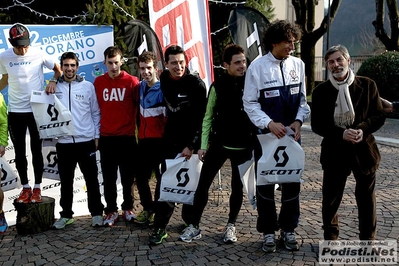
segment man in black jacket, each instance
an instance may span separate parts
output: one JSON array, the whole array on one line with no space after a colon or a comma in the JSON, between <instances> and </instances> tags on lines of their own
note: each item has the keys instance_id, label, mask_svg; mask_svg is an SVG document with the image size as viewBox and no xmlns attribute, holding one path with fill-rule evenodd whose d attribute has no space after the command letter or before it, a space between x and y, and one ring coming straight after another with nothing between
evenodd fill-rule
<instances>
[{"instance_id":1,"label":"man in black jacket","mask_svg":"<svg viewBox=\"0 0 399 266\"><path fill-rule=\"evenodd\" d=\"M188 159L192 156L193 152L199 148L199 139L202 120L205 112L206 102L206 88L204 83L197 75L191 74L189 70L186 66L186 56L184 51L180 46L172 45L165 50L165 64L167 68L160 76L161 87L166 105L167 109L167 120L163 137L164 147L160 147L162 152L164 152L164 159L173 159L180 154ZM175 203L165 202L160 202L156 198L154 224L154 230L150 238L149 242L154 245L161 244L163 239L167 237L165 229L174 210ZM184 221L186 220L185 215L188 205L183 205L182 216ZM159 192L161 182L157 182L156 188ZM161 169L165 171L165 163Z\"/></svg>"},{"instance_id":2,"label":"man in black jacket","mask_svg":"<svg viewBox=\"0 0 399 266\"><path fill-rule=\"evenodd\" d=\"M228 222L225 229L223 240L227 243L237 242L235 223L242 204L243 194L243 187L238 170L238 166L251 158L252 154L252 146L253 126L243 108L242 99L246 66L246 60L243 48L237 45L228 45L225 49L223 56L223 65L228 72L221 76L211 85L206 112L202 125L202 129L201 148L198 152L199 159L204 161L200 176L199 183L195 195L193 208L189 208L189 214L186 221L188 225L180 236L180 240L187 242L201 238L200 230L198 225L203 212L208 200L208 191L218 170L219 170L227 159L230 159L232 170L232 181L231 179L232 192L230 196L230 209Z\"/></svg>"},{"instance_id":3,"label":"man in black jacket","mask_svg":"<svg viewBox=\"0 0 399 266\"><path fill-rule=\"evenodd\" d=\"M188 225L180 236L180 240L187 242L201 238L199 226L200 219L208 200L208 191L216 174L227 159L230 159L232 171L231 182L230 208L229 217L223 236L224 243L231 243L237 241L235 223L241 207L243 199L243 187L237 166L251 159L252 153L252 137L255 136L254 131L254 127L243 109L243 105L242 100L246 67L246 60L243 48L238 45L228 45L225 49L223 55L223 65L227 72L220 76L211 86L209 94L206 112L202 125L202 129L201 148L198 152L199 159L204 161L201 172L198 186L195 195L193 207L189 209L190 213L189 220L185 221Z\"/></svg>"}]
</instances>

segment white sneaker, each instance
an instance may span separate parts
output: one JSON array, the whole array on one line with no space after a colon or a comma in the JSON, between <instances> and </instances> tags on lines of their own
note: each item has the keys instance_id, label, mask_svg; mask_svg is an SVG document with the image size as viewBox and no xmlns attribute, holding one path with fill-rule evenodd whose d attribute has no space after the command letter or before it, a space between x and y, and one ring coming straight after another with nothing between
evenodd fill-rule
<instances>
[{"instance_id":1,"label":"white sneaker","mask_svg":"<svg viewBox=\"0 0 399 266\"><path fill-rule=\"evenodd\" d=\"M72 218L67 218L61 217L60 219L53 224L53 228L57 229L61 229L65 228L65 226L73 223L74 221L74 219Z\"/></svg>"},{"instance_id":2,"label":"white sneaker","mask_svg":"<svg viewBox=\"0 0 399 266\"><path fill-rule=\"evenodd\" d=\"M97 216L93 216L92 219L92 226L95 227L99 227L103 225L103 217L100 215L95 215Z\"/></svg>"},{"instance_id":3,"label":"white sneaker","mask_svg":"<svg viewBox=\"0 0 399 266\"><path fill-rule=\"evenodd\" d=\"M182 233L179 238L181 240L185 242L189 243L193 240L195 239L199 239L202 237L200 233L200 229L198 228L196 228L191 224L185 228L182 232Z\"/></svg>"},{"instance_id":4,"label":"white sneaker","mask_svg":"<svg viewBox=\"0 0 399 266\"><path fill-rule=\"evenodd\" d=\"M226 227L225 231L223 235L224 239L222 240L226 243L232 243L237 241L236 232L236 230L234 224L230 223L228 223Z\"/></svg>"},{"instance_id":5,"label":"white sneaker","mask_svg":"<svg viewBox=\"0 0 399 266\"><path fill-rule=\"evenodd\" d=\"M136 215L130 210L124 210L122 211L122 215L123 219L127 222L130 222L136 219Z\"/></svg>"},{"instance_id":6,"label":"white sneaker","mask_svg":"<svg viewBox=\"0 0 399 266\"><path fill-rule=\"evenodd\" d=\"M103 222L103 225L106 226L112 226L117 222L119 217L118 212L110 212L105 218Z\"/></svg>"}]
</instances>

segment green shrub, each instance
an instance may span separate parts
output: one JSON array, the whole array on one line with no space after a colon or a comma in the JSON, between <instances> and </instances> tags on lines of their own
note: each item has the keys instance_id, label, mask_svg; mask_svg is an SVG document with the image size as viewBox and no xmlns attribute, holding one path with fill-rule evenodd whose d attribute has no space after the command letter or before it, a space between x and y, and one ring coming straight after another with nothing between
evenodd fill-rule
<instances>
[{"instance_id":1,"label":"green shrub","mask_svg":"<svg viewBox=\"0 0 399 266\"><path fill-rule=\"evenodd\" d=\"M356 74L361 76L365 76L370 78L374 80L377 85L379 90L380 96L389 100L399 100L399 52L393 51L385 52L383 54L372 57L364 61L359 69Z\"/></svg>"}]
</instances>

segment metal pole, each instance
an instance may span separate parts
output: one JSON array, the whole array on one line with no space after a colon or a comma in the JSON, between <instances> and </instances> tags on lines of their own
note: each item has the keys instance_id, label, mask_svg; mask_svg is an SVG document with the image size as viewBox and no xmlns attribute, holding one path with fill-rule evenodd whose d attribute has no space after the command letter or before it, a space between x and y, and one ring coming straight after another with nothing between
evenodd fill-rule
<instances>
[{"instance_id":1,"label":"metal pole","mask_svg":"<svg viewBox=\"0 0 399 266\"><path fill-rule=\"evenodd\" d=\"M219 186L218 191L218 195L217 206L221 205L220 204L220 195L222 191L222 185L221 176L221 172L219 169L218 174L218 184Z\"/></svg>"},{"instance_id":2,"label":"metal pole","mask_svg":"<svg viewBox=\"0 0 399 266\"><path fill-rule=\"evenodd\" d=\"M329 40L330 24L330 11L331 7L330 9L331 3L330 5L330 0L328 0L328 20L327 31L326 48L326 52L329 48ZM325 70L325 80L329 79L328 78L328 70L326 66L324 66Z\"/></svg>"}]
</instances>

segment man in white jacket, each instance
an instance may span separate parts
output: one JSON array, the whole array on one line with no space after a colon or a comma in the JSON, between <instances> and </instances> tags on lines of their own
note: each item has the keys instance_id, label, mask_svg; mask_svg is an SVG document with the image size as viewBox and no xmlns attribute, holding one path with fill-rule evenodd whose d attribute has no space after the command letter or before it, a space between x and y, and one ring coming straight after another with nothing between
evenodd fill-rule
<instances>
[{"instance_id":1,"label":"man in white jacket","mask_svg":"<svg viewBox=\"0 0 399 266\"><path fill-rule=\"evenodd\" d=\"M268 53L251 63L247 71L244 90L243 101L244 108L253 124L261 130L263 134L272 133L278 138L284 137L287 132L286 127L290 127L295 132L294 139L300 141L301 126L311 111L306 101L305 70L304 63L298 58L290 56L295 49L295 43L300 40L302 33L298 26L286 20L277 20L270 25L265 32L263 42ZM299 246L295 236L294 230L298 225L300 213L299 195L300 191L300 183L282 183L281 187L282 191L280 211L277 215L274 188L274 184L257 186L257 207L258 213L257 230L264 234L264 242L262 248L265 252L276 252L275 231L281 228L280 241L287 250L298 250ZM255 153L256 161L260 157Z\"/></svg>"},{"instance_id":2,"label":"man in white jacket","mask_svg":"<svg viewBox=\"0 0 399 266\"><path fill-rule=\"evenodd\" d=\"M102 226L102 216L104 207L101 201L98 178L98 170L96 160L96 152L98 143L100 123L100 112L93 84L84 80L84 78L76 74L78 69L79 64L77 56L72 52L67 52L61 55L61 67L63 71L63 75L59 78L55 94L64 106L70 110L72 115L72 121L74 125L75 135L60 137L56 146L58 161L58 167L61 183L61 196L60 203L62 210L60 213L60 219L53 224L54 229L61 229L73 222L73 211L72 211L74 174L77 163L78 164L85 180L87 189L88 203L88 207L92 217L92 226ZM53 94L54 91L47 91Z\"/></svg>"}]
</instances>

